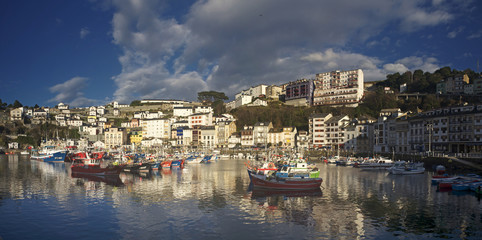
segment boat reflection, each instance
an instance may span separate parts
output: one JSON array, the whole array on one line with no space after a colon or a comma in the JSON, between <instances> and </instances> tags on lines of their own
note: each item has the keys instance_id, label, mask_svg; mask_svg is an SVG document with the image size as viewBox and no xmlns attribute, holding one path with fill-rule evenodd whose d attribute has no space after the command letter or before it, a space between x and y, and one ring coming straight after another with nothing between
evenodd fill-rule
<instances>
[{"instance_id":1,"label":"boat reflection","mask_svg":"<svg viewBox=\"0 0 482 240\"><path fill-rule=\"evenodd\" d=\"M89 181L98 182L103 182L107 184L107 185L116 186L123 186L124 184L120 178L119 175L108 176L94 175L84 174L80 173L76 173L72 172L71 175L74 178L81 178L85 179Z\"/></svg>"},{"instance_id":2,"label":"boat reflection","mask_svg":"<svg viewBox=\"0 0 482 240\"><path fill-rule=\"evenodd\" d=\"M261 198L274 196L293 197L303 197L307 196L316 197L320 197L322 196L322 192L320 188L304 190L279 190L265 189L253 188L252 193L252 198Z\"/></svg>"}]
</instances>

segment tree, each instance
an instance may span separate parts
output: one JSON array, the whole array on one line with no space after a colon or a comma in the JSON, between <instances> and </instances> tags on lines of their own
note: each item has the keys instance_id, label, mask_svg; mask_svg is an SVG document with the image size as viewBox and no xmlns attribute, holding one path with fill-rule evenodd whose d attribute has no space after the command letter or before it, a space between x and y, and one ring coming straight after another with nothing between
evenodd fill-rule
<instances>
[{"instance_id":1,"label":"tree","mask_svg":"<svg viewBox=\"0 0 482 240\"><path fill-rule=\"evenodd\" d=\"M15 100L14 105L13 103L13 108L19 108L23 106L18 100Z\"/></svg>"},{"instance_id":2,"label":"tree","mask_svg":"<svg viewBox=\"0 0 482 240\"><path fill-rule=\"evenodd\" d=\"M0 100L0 110L2 110L6 109L7 105L7 103L3 103L1 99Z\"/></svg>"},{"instance_id":3,"label":"tree","mask_svg":"<svg viewBox=\"0 0 482 240\"><path fill-rule=\"evenodd\" d=\"M209 91L198 92L198 100L202 102L207 102L212 103L218 100L228 100L229 98L223 92Z\"/></svg>"},{"instance_id":4,"label":"tree","mask_svg":"<svg viewBox=\"0 0 482 240\"><path fill-rule=\"evenodd\" d=\"M142 105L140 100L133 100L130 105L131 106L141 106Z\"/></svg>"}]
</instances>

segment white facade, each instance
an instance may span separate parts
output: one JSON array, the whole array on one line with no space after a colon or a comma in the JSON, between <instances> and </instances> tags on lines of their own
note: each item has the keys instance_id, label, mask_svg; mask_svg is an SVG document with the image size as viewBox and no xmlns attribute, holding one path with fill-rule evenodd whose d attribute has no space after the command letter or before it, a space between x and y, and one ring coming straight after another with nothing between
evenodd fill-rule
<instances>
[{"instance_id":1,"label":"white facade","mask_svg":"<svg viewBox=\"0 0 482 240\"><path fill-rule=\"evenodd\" d=\"M249 88L249 89L241 91L241 92L235 95L236 100L237 99L242 96L250 96L254 98L258 97L263 95L266 96L266 90L268 86L262 84L257 86Z\"/></svg>"},{"instance_id":2,"label":"white facade","mask_svg":"<svg viewBox=\"0 0 482 240\"><path fill-rule=\"evenodd\" d=\"M141 126L143 130L143 137L148 138L159 138L166 139L170 138L171 126L169 119L145 119L141 121Z\"/></svg>"},{"instance_id":3,"label":"white facade","mask_svg":"<svg viewBox=\"0 0 482 240\"><path fill-rule=\"evenodd\" d=\"M318 148L327 147L328 143L326 133L326 127L325 122L329 120L328 119L332 118L332 114L330 113L324 113L320 114L315 114L310 117L309 122L309 134L311 135L312 139L312 143L311 143L314 148Z\"/></svg>"},{"instance_id":4,"label":"white facade","mask_svg":"<svg viewBox=\"0 0 482 240\"><path fill-rule=\"evenodd\" d=\"M252 102L253 98L252 96L243 95L241 96L236 98L235 103L235 108L237 108L243 105L244 105L248 104Z\"/></svg>"},{"instance_id":5,"label":"white facade","mask_svg":"<svg viewBox=\"0 0 482 240\"><path fill-rule=\"evenodd\" d=\"M178 117L186 117L193 114L193 110L192 107L174 107L173 110L173 116Z\"/></svg>"},{"instance_id":6,"label":"white facade","mask_svg":"<svg viewBox=\"0 0 482 240\"><path fill-rule=\"evenodd\" d=\"M363 72L360 68L356 70L344 71L335 71L317 74L316 73L315 88L313 98L313 105L347 106L356 107L364 95L364 77Z\"/></svg>"},{"instance_id":7,"label":"white facade","mask_svg":"<svg viewBox=\"0 0 482 240\"><path fill-rule=\"evenodd\" d=\"M195 113L213 113L213 111L212 107L206 106L200 106L195 108Z\"/></svg>"},{"instance_id":8,"label":"white facade","mask_svg":"<svg viewBox=\"0 0 482 240\"><path fill-rule=\"evenodd\" d=\"M200 113L198 114L194 114L189 116L188 119L189 128L193 128L195 126L209 126L213 125L213 118L212 113Z\"/></svg>"}]
</instances>

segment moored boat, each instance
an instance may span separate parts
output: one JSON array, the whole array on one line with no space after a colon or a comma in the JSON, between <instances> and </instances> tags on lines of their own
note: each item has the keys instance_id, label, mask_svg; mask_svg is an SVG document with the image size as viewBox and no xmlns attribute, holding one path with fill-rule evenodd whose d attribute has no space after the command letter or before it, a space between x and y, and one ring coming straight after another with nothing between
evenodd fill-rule
<instances>
[{"instance_id":1,"label":"moored boat","mask_svg":"<svg viewBox=\"0 0 482 240\"><path fill-rule=\"evenodd\" d=\"M31 160L33 160L45 162L64 162L66 157L67 151L63 150L48 150L50 151L40 152L36 154L32 154L30 157Z\"/></svg>"},{"instance_id":2,"label":"moored boat","mask_svg":"<svg viewBox=\"0 0 482 240\"><path fill-rule=\"evenodd\" d=\"M72 174L73 173L79 174L98 175L119 175L122 170L125 166L123 164L119 165L109 165L105 167L101 167L100 161L102 160L98 159L94 159L88 158L86 159L85 159L79 163L73 163L71 167Z\"/></svg>"},{"instance_id":3,"label":"moored boat","mask_svg":"<svg viewBox=\"0 0 482 240\"><path fill-rule=\"evenodd\" d=\"M255 188L266 188L270 189L291 190L296 190L313 189L320 188L322 182L322 178L294 178L290 177L284 178L262 175L255 174L251 174L251 180Z\"/></svg>"}]
</instances>

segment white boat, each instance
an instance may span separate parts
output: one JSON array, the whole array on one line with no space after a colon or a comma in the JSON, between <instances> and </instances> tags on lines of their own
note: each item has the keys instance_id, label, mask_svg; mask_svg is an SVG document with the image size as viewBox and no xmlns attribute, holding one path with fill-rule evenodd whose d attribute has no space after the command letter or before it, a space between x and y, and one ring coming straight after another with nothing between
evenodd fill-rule
<instances>
[{"instance_id":1,"label":"white boat","mask_svg":"<svg viewBox=\"0 0 482 240\"><path fill-rule=\"evenodd\" d=\"M392 167L388 168L387 170L390 174L399 175L405 175L422 174L425 172L425 168L423 167L423 163L419 162L418 163L414 163L403 161L398 161L394 163Z\"/></svg>"},{"instance_id":2,"label":"white boat","mask_svg":"<svg viewBox=\"0 0 482 240\"><path fill-rule=\"evenodd\" d=\"M379 157L381 158L369 159L363 162L356 164L356 167L360 168L362 170L381 170L379 169L385 170L393 166L395 164L394 163L391 159L385 158L383 158Z\"/></svg>"}]
</instances>

